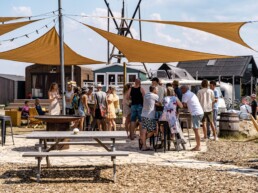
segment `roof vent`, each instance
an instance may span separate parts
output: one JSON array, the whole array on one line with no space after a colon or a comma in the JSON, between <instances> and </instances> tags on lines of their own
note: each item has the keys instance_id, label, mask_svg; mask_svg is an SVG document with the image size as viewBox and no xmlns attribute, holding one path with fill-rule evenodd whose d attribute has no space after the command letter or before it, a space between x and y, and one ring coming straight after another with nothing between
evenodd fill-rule
<instances>
[{"instance_id":1,"label":"roof vent","mask_svg":"<svg viewBox=\"0 0 258 193\"><path fill-rule=\"evenodd\" d=\"M214 66L216 62L216 60L209 60L207 64L207 66Z\"/></svg>"}]
</instances>

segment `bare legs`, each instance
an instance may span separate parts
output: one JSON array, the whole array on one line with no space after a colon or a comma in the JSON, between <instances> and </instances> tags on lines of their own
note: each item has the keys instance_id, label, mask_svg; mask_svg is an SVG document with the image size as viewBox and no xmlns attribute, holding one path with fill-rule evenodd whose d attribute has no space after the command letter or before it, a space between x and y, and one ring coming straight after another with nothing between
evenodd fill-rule
<instances>
[{"instance_id":1,"label":"bare legs","mask_svg":"<svg viewBox=\"0 0 258 193\"><path fill-rule=\"evenodd\" d=\"M116 131L116 124L114 119L107 119L107 129L108 131L112 131L114 127L114 131Z\"/></svg>"},{"instance_id":2,"label":"bare legs","mask_svg":"<svg viewBox=\"0 0 258 193\"><path fill-rule=\"evenodd\" d=\"M196 142L196 147L193 148L192 151L200 151L200 137L199 133L198 128L193 128L195 136Z\"/></svg>"},{"instance_id":3,"label":"bare legs","mask_svg":"<svg viewBox=\"0 0 258 193\"><path fill-rule=\"evenodd\" d=\"M215 127L213 122L211 120L210 122L210 126L211 126L214 138L215 141L217 137L217 136ZM203 131L204 139L207 139L207 126L206 122L202 122L203 126Z\"/></svg>"},{"instance_id":4,"label":"bare legs","mask_svg":"<svg viewBox=\"0 0 258 193\"><path fill-rule=\"evenodd\" d=\"M129 138L130 128L130 118L131 120L130 116L131 117L130 113L129 116L128 114L125 120L125 129L127 133L127 134Z\"/></svg>"},{"instance_id":5,"label":"bare legs","mask_svg":"<svg viewBox=\"0 0 258 193\"><path fill-rule=\"evenodd\" d=\"M142 145L142 147L143 149L141 150L145 150L148 149L146 144L146 140L151 137L154 133L156 131L154 131L147 133L147 129L140 129L140 137Z\"/></svg>"}]
</instances>

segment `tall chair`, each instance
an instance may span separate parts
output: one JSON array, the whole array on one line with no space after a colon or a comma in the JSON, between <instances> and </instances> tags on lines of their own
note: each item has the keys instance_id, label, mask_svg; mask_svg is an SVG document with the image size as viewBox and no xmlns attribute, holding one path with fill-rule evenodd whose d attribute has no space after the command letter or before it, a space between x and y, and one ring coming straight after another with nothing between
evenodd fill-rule
<instances>
[{"instance_id":1,"label":"tall chair","mask_svg":"<svg viewBox=\"0 0 258 193\"><path fill-rule=\"evenodd\" d=\"M1 124L1 133L2 147L5 143L6 139L6 122L9 122L10 123L11 131L12 138L13 144L14 145L13 131L12 126L12 121L10 116L2 116L1 114L0 118Z\"/></svg>"}]
</instances>

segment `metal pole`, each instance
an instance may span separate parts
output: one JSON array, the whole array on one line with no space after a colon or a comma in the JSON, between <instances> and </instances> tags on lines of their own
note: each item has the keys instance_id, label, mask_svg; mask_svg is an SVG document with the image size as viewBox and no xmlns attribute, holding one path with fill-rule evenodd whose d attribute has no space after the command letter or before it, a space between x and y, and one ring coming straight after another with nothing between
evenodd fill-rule
<instances>
[{"instance_id":1,"label":"metal pole","mask_svg":"<svg viewBox=\"0 0 258 193\"><path fill-rule=\"evenodd\" d=\"M235 100L234 102L235 98L235 77L233 74L232 81L232 88L233 86L232 93L232 106L234 109L234 104Z\"/></svg>"},{"instance_id":2,"label":"metal pole","mask_svg":"<svg viewBox=\"0 0 258 193\"><path fill-rule=\"evenodd\" d=\"M110 54L109 56L110 50L110 43L111 42L107 41L107 62L109 65L110 61ZM109 2L107 5L108 11L107 26L108 33L110 30L110 17L109 19L110 15L109 8L110 10L109 6Z\"/></svg>"},{"instance_id":3,"label":"metal pole","mask_svg":"<svg viewBox=\"0 0 258 193\"><path fill-rule=\"evenodd\" d=\"M250 96L253 92L253 76L251 76L250 85Z\"/></svg>"},{"instance_id":4,"label":"metal pole","mask_svg":"<svg viewBox=\"0 0 258 193\"><path fill-rule=\"evenodd\" d=\"M64 49L63 44L64 44L63 40L64 40L63 28L63 24L62 11L61 0L58 0L59 19L59 32L60 50L60 57L61 75L61 86L62 94L61 92L62 98L62 114L65 115L66 113L66 109L65 92L65 81L64 64Z\"/></svg>"},{"instance_id":5,"label":"metal pole","mask_svg":"<svg viewBox=\"0 0 258 193\"><path fill-rule=\"evenodd\" d=\"M123 82L124 86L126 85L127 81L127 75L126 62L124 62L123 65L123 70L124 78Z\"/></svg>"},{"instance_id":6,"label":"metal pole","mask_svg":"<svg viewBox=\"0 0 258 193\"><path fill-rule=\"evenodd\" d=\"M71 68L71 80L74 81L74 65L72 65Z\"/></svg>"}]
</instances>

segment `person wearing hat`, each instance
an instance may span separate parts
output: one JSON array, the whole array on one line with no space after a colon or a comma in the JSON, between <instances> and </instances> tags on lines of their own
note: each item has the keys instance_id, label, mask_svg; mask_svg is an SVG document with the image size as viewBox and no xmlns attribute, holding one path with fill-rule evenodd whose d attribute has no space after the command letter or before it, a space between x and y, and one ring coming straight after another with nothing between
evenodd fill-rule
<instances>
[{"instance_id":1,"label":"person wearing hat","mask_svg":"<svg viewBox=\"0 0 258 193\"><path fill-rule=\"evenodd\" d=\"M97 84L96 89L97 87L97 90L94 95L95 102L94 106L94 110L93 115L97 122L98 128L101 131L106 130L105 116L104 113L107 108L107 104L106 93L102 91L102 87L104 87L100 84Z\"/></svg>"},{"instance_id":2,"label":"person wearing hat","mask_svg":"<svg viewBox=\"0 0 258 193\"><path fill-rule=\"evenodd\" d=\"M252 94L251 97L252 100L251 105L252 111L252 115L256 121L257 109L257 107L256 94Z\"/></svg>"},{"instance_id":3,"label":"person wearing hat","mask_svg":"<svg viewBox=\"0 0 258 193\"><path fill-rule=\"evenodd\" d=\"M179 81L178 80L174 80L172 83L172 85L174 89L176 95L181 102L182 100L182 93L179 87Z\"/></svg>"}]
</instances>

